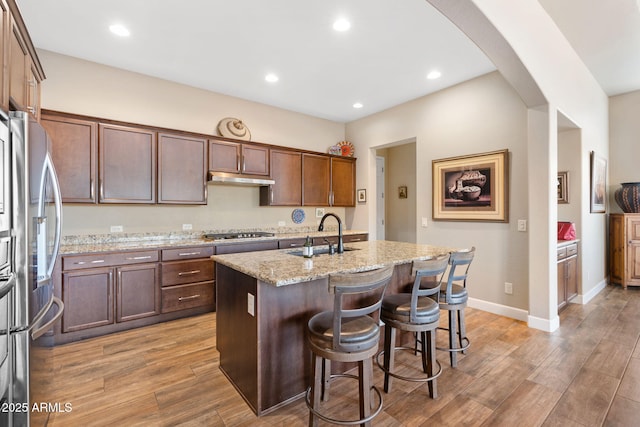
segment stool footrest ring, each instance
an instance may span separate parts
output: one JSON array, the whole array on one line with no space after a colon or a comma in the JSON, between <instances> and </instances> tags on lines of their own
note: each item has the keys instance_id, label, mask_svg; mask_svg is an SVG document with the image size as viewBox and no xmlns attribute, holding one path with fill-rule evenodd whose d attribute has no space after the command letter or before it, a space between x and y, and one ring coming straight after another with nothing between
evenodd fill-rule
<instances>
[{"instance_id":1,"label":"stool footrest ring","mask_svg":"<svg viewBox=\"0 0 640 427\"><path fill-rule=\"evenodd\" d=\"M380 361L380 356L386 352L383 350L376 355L376 362L379 368L384 372L391 376L402 380L414 382L426 382L434 380L440 376L442 372L442 367L439 361L435 361L437 365L438 371L433 375L429 377L408 377L397 374L386 370L383 365ZM407 350L412 352L416 351L412 348L403 346L394 347L394 351L397 350ZM421 353L421 350L417 350L417 352Z\"/></svg>"},{"instance_id":2,"label":"stool footrest ring","mask_svg":"<svg viewBox=\"0 0 640 427\"><path fill-rule=\"evenodd\" d=\"M453 352L463 352L467 350L469 348L470 344L470 340L465 336L466 337L462 337L462 341L467 343L466 344L459 348L440 347L436 347L438 351L439 350ZM449 331L449 328L439 327L437 328L441 330ZM459 332L455 334L458 336L461 334Z\"/></svg>"},{"instance_id":3,"label":"stool footrest ring","mask_svg":"<svg viewBox=\"0 0 640 427\"><path fill-rule=\"evenodd\" d=\"M309 386L306 391L305 396L305 402L310 412L312 413L321 420L330 423L340 425L356 425L366 423L372 420L381 412L383 404L383 398L381 393L374 385L370 388L378 395L379 403L375 410L366 418L354 420L342 420L331 418L314 409L310 400L311 386ZM333 374L328 378L331 380L338 377L343 377L355 379L359 379L358 375L344 374Z\"/></svg>"}]
</instances>

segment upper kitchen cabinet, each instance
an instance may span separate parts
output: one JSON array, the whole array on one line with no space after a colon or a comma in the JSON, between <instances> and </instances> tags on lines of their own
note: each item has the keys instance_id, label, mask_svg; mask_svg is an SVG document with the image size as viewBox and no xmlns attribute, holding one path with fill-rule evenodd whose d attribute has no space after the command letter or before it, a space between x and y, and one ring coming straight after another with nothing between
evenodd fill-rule
<instances>
[{"instance_id":1,"label":"upper kitchen cabinet","mask_svg":"<svg viewBox=\"0 0 640 427\"><path fill-rule=\"evenodd\" d=\"M99 203L156 203L156 153L157 147L156 132L147 129L99 123Z\"/></svg>"},{"instance_id":2,"label":"upper kitchen cabinet","mask_svg":"<svg viewBox=\"0 0 640 427\"><path fill-rule=\"evenodd\" d=\"M355 159L349 158L341 158L331 157L331 205L349 207L355 206L355 181L356 177L355 168Z\"/></svg>"},{"instance_id":3,"label":"upper kitchen cabinet","mask_svg":"<svg viewBox=\"0 0 640 427\"><path fill-rule=\"evenodd\" d=\"M213 172L217 172L252 175L268 176L270 172L269 163L269 148L259 145L248 143L239 143L214 139L209 140L209 170Z\"/></svg>"},{"instance_id":4,"label":"upper kitchen cabinet","mask_svg":"<svg viewBox=\"0 0 640 427\"><path fill-rule=\"evenodd\" d=\"M52 157L59 180L62 199L63 203L96 203L96 180L97 158L97 122L50 114L43 112L41 119L41 123L50 136L52 142L51 147Z\"/></svg>"},{"instance_id":5,"label":"upper kitchen cabinet","mask_svg":"<svg viewBox=\"0 0 640 427\"><path fill-rule=\"evenodd\" d=\"M327 156L303 153L302 158L302 172L303 206L330 206L331 169L331 158Z\"/></svg>"},{"instance_id":6,"label":"upper kitchen cabinet","mask_svg":"<svg viewBox=\"0 0 640 427\"><path fill-rule=\"evenodd\" d=\"M332 157L305 153L303 156L303 166L302 170L303 178L303 206L339 206L350 207L355 206L355 159L351 158L346 158Z\"/></svg>"},{"instance_id":7,"label":"upper kitchen cabinet","mask_svg":"<svg viewBox=\"0 0 640 427\"><path fill-rule=\"evenodd\" d=\"M44 77L44 72L36 54L32 43L14 0L0 0L0 11L3 15L2 20L2 35L4 39L2 45L3 76L2 81L2 91L0 103L4 109L15 109L29 111L35 118L39 120L40 98L40 84Z\"/></svg>"},{"instance_id":8,"label":"upper kitchen cabinet","mask_svg":"<svg viewBox=\"0 0 640 427\"><path fill-rule=\"evenodd\" d=\"M206 192L207 156L207 139L190 137L175 134L162 133L158 134L158 203L167 204L206 204L207 196Z\"/></svg>"},{"instance_id":9,"label":"upper kitchen cabinet","mask_svg":"<svg viewBox=\"0 0 640 427\"><path fill-rule=\"evenodd\" d=\"M271 177L275 182L274 184L260 187L260 206L302 206L302 154L296 151L286 150L271 149L270 157L271 169Z\"/></svg>"}]
</instances>

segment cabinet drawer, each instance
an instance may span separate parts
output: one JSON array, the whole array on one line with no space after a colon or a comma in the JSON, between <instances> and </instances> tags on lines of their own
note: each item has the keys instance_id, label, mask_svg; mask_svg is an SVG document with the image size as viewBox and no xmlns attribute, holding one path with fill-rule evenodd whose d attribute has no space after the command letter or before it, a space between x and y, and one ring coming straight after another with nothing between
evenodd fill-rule
<instances>
[{"instance_id":1,"label":"cabinet drawer","mask_svg":"<svg viewBox=\"0 0 640 427\"><path fill-rule=\"evenodd\" d=\"M569 257L574 255L577 254L578 251L577 244L573 244L566 247L566 256Z\"/></svg>"},{"instance_id":2,"label":"cabinet drawer","mask_svg":"<svg viewBox=\"0 0 640 427\"><path fill-rule=\"evenodd\" d=\"M207 258L213 255L214 251L214 246L200 246L196 247L188 247L173 249L162 249L162 261L170 261L191 259L200 258Z\"/></svg>"},{"instance_id":3,"label":"cabinet drawer","mask_svg":"<svg viewBox=\"0 0 640 427\"><path fill-rule=\"evenodd\" d=\"M559 260L564 258L567 256L567 252L566 247L562 247L557 249L557 259Z\"/></svg>"},{"instance_id":4,"label":"cabinet drawer","mask_svg":"<svg viewBox=\"0 0 640 427\"><path fill-rule=\"evenodd\" d=\"M159 261L159 255L157 250L145 251L125 252L98 254L70 256L64 256L62 259L63 270L73 270L90 268L142 263L155 262Z\"/></svg>"},{"instance_id":5,"label":"cabinet drawer","mask_svg":"<svg viewBox=\"0 0 640 427\"><path fill-rule=\"evenodd\" d=\"M197 284L173 286L166 288L162 288L162 313L171 312L191 308L210 305L214 305L214 282L206 282Z\"/></svg>"},{"instance_id":6,"label":"cabinet drawer","mask_svg":"<svg viewBox=\"0 0 640 427\"><path fill-rule=\"evenodd\" d=\"M346 243L364 241L368 241L368 234L354 234L350 235L347 235L343 236L343 242Z\"/></svg>"},{"instance_id":7,"label":"cabinet drawer","mask_svg":"<svg viewBox=\"0 0 640 427\"><path fill-rule=\"evenodd\" d=\"M201 260L178 262L162 263L162 286L168 286L180 284L209 281L214 279L214 262L210 259L204 259L206 260Z\"/></svg>"},{"instance_id":8,"label":"cabinet drawer","mask_svg":"<svg viewBox=\"0 0 640 427\"><path fill-rule=\"evenodd\" d=\"M278 240L267 240L269 241L251 242L240 243L234 244L230 244L220 245L216 246L216 254L225 254L258 251L278 249Z\"/></svg>"}]
</instances>

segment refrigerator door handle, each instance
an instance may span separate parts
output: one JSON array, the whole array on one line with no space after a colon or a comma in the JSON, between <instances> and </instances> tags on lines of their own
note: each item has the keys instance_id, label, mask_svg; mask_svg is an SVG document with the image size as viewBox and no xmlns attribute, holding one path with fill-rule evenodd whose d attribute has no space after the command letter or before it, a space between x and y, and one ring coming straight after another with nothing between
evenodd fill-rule
<instances>
[{"instance_id":1,"label":"refrigerator door handle","mask_svg":"<svg viewBox=\"0 0 640 427\"><path fill-rule=\"evenodd\" d=\"M7 294L14 288L16 280L16 277L14 273L10 273L8 276L4 277L0 277L0 279L2 282L0 285L0 298L2 298Z\"/></svg>"},{"instance_id":2,"label":"refrigerator door handle","mask_svg":"<svg viewBox=\"0 0 640 427\"><path fill-rule=\"evenodd\" d=\"M58 321L62 315L64 311L64 303L58 298L54 296L52 299L52 305L57 305L58 309L55 315L47 322L43 325L39 327L39 323L43 318L44 316L40 317L33 325L31 329L31 336L33 340L36 340L52 328L54 323ZM44 312L45 314L48 310Z\"/></svg>"},{"instance_id":3,"label":"refrigerator door handle","mask_svg":"<svg viewBox=\"0 0 640 427\"><path fill-rule=\"evenodd\" d=\"M38 209L38 214L41 218L45 217L46 190L47 174L51 180L51 186L53 191L56 221L55 226L55 232L50 264L46 266L46 270L45 277L52 277L55 262L59 252L61 234L62 202L59 184L53 163L48 152L45 158L44 172L41 177L40 188L40 197ZM47 244L46 239L44 235L44 244Z\"/></svg>"}]
</instances>

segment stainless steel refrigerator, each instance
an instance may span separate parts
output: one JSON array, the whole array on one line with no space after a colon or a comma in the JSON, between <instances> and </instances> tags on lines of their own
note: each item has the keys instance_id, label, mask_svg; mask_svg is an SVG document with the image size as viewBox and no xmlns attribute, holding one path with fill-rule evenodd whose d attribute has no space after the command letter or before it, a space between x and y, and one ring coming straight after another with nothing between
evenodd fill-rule
<instances>
[{"instance_id":1,"label":"stainless steel refrigerator","mask_svg":"<svg viewBox=\"0 0 640 427\"><path fill-rule=\"evenodd\" d=\"M52 329L54 323L61 317L64 307L62 303L53 293L52 274L60 243L61 221L61 198L55 170L49 154L50 140L44 129L28 113L12 112L7 121L0 123L1 178L0 191L0 426L43 426L47 424L51 410L57 410L57 402L47 402L51 395L41 394L54 379L50 348L42 345L41 337Z\"/></svg>"}]
</instances>

